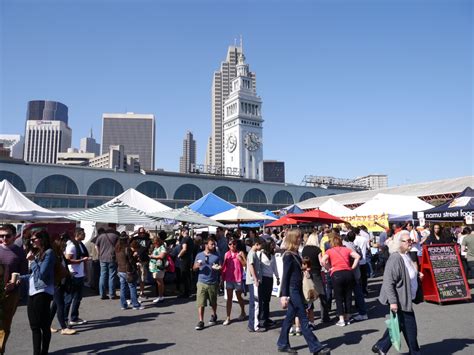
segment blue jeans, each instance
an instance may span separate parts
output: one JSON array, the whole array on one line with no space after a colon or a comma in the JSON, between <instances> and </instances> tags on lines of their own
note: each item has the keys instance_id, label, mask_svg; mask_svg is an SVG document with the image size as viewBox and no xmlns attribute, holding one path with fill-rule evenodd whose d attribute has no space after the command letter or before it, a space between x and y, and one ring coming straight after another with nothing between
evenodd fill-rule
<instances>
[{"instance_id":1,"label":"blue jeans","mask_svg":"<svg viewBox=\"0 0 474 355\"><path fill-rule=\"evenodd\" d=\"M366 315L367 313L367 308L364 297L360 280L356 280L353 291L354 293L356 307L357 307L359 315Z\"/></svg>"},{"instance_id":2,"label":"blue jeans","mask_svg":"<svg viewBox=\"0 0 474 355\"><path fill-rule=\"evenodd\" d=\"M416 355L421 354L419 346L417 340L417 327L416 320L414 312L404 312L399 309L397 313L399 321L399 325L408 346L410 355ZM383 336L377 343L378 348L385 353L389 353L388 352L392 345L389 334L388 330L386 330Z\"/></svg>"},{"instance_id":3,"label":"blue jeans","mask_svg":"<svg viewBox=\"0 0 474 355\"><path fill-rule=\"evenodd\" d=\"M311 353L320 351L323 347L322 345L309 327L309 322L306 313L305 307L303 303L303 295L302 290L294 289L290 288L290 298L286 315L282 325L280 335L277 342L277 345L279 349L290 347L289 338L289 332L294 322L295 316L299 318L303 335L309 347Z\"/></svg>"},{"instance_id":4,"label":"blue jeans","mask_svg":"<svg viewBox=\"0 0 474 355\"><path fill-rule=\"evenodd\" d=\"M120 283L120 299L121 307L123 308L127 308L128 306L126 301L127 299L127 290L129 290L131 300L133 308L134 307L140 307L140 303L138 301L137 296L137 292L136 283L134 282L131 283L127 282L127 274L124 272L119 272L118 275L119 275Z\"/></svg>"},{"instance_id":5,"label":"blue jeans","mask_svg":"<svg viewBox=\"0 0 474 355\"><path fill-rule=\"evenodd\" d=\"M55 287L53 299L53 304L52 302L50 314L51 321L53 321L55 315L57 315L57 318L60 325L61 329L63 329L67 328L67 321L65 315L65 292L63 288L61 287Z\"/></svg>"},{"instance_id":6,"label":"blue jeans","mask_svg":"<svg viewBox=\"0 0 474 355\"><path fill-rule=\"evenodd\" d=\"M115 286L114 282L117 274L117 266L115 262L100 262L100 272L99 289L101 297L106 297L106 280L108 277L108 284L109 296L115 296Z\"/></svg>"},{"instance_id":7,"label":"blue jeans","mask_svg":"<svg viewBox=\"0 0 474 355\"><path fill-rule=\"evenodd\" d=\"M71 314L70 321L77 321L79 318L79 309L80 305L83 295L84 277L76 278L72 276L71 283L71 292L65 294L64 309L64 318L67 323L69 317L69 313L71 309Z\"/></svg>"}]
</instances>

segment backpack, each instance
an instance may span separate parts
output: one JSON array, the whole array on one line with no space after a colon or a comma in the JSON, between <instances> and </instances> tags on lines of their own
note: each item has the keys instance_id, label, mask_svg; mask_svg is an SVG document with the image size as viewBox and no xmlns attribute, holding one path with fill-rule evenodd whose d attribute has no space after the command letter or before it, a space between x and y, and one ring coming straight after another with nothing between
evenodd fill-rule
<instances>
[{"instance_id":1,"label":"backpack","mask_svg":"<svg viewBox=\"0 0 474 355\"><path fill-rule=\"evenodd\" d=\"M54 284L59 286L62 282L62 280L69 276L70 276L69 270L68 270L67 266L63 265L62 261L62 257L60 258L56 258L56 260L54 266Z\"/></svg>"},{"instance_id":2,"label":"backpack","mask_svg":"<svg viewBox=\"0 0 474 355\"><path fill-rule=\"evenodd\" d=\"M175 264L171 256L167 253L166 258L165 267L166 265L165 270L167 272L174 273L175 271Z\"/></svg>"}]
</instances>

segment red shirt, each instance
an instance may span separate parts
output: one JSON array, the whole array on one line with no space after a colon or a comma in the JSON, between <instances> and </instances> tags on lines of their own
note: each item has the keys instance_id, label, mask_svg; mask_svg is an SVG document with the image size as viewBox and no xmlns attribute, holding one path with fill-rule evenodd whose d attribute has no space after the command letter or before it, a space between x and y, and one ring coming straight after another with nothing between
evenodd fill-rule
<instances>
[{"instance_id":1,"label":"red shirt","mask_svg":"<svg viewBox=\"0 0 474 355\"><path fill-rule=\"evenodd\" d=\"M349 270L353 270L350 263L350 259L351 249L344 247L333 247L325 251L329 257L329 261L331 265L330 274L332 274L337 271Z\"/></svg>"}]
</instances>

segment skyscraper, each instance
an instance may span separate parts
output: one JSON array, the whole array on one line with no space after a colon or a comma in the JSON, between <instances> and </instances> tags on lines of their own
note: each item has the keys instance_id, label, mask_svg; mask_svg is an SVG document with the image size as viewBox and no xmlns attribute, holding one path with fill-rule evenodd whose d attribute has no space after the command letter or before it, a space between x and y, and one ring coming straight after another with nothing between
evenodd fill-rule
<instances>
[{"instance_id":1,"label":"skyscraper","mask_svg":"<svg viewBox=\"0 0 474 355\"><path fill-rule=\"evenodd\" d=\"M229 46L225 62L221 62L220 70L214 72L212 86L212 126L211 135L212 139L208 142L212 145L206 150L211 152L207 159L209 164L215 166L217 170L223 171L224 142L223 139L223 120L224 116L223 112L224 102L228 98L231 91L231 82L236 77L239 54L243 54L242 41L239 46ZM248 76L250 77L252 85L252 90L256 92L256 78L255 73L249 71Z\"/></svg>"},{"instance_id":2,"label":"skyscraper","mask_svg":"<svg viewBox=\"0 0 474 355\"><path fill-rule=\"evenodd\" d=\"M85 137L80 140L80 151L84 153L94 153L96 157L100 155L100 144L96 142L96 141L93 137L92 127L91 129L89 137Z\"/></svg>"},{"instance_id":3,"label":"skyscraper","mask_svg":"<svg viewBox=\"0 0 474 355\"><path fill-rule=\"evenodd\" d=\"M104 113L102 117L103 118L102 133L102 146L101 150L103 155L108 152L111 145L123 145L125 155L138 155L140 163L142 169L147 170L154 170L155 150L155 116L152 114L136 114L132 112L128 112L124 114L120 113Z\"/></svg>"},{"instance_id":4,"label":"skyscraper","mask_svg":"<svg viewBox=\"0 0 474 355\"><path fill-rule=\"evenodd\" d=\"M188 131L183 141L183 153L180 159L180 166L179 173L188 173L191 169L191 165L196 163L196 142L193 138L192 132Z\"/></svg>"},{"instance_id":5,"label":"skyscraper","mask_svg":"<svg viewBox=\"0 0 474 355\"><path fill-rule=\"evenodd\" d=\"M68 125L68 107L60 102L36 100L28 103L27 117L25 133L24 160L30 162L55 164L57 161L57 154L60 152L66 152L71 145L72 131Z\"/></svg>"}]
</instances>

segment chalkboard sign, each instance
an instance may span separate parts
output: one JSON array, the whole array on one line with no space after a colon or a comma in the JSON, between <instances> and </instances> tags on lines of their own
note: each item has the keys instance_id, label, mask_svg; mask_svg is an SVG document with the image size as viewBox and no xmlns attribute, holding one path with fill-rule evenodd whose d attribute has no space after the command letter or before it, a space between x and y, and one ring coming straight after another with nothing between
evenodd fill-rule
<instances>
[{"instance_id":1,"label":"chalkboard sign","mask_svg":"<svg viewBox=\"0 0 474 355\"><path fill-rule=\"evenodd\" d=\"M439 302L443 302L467 299L470 299L470 293L464 271L462 268L458 250L456 245L452 244L440 244L436 245L424 246L422 268L422 272L425 274L426 280L423 280L423 287L425 299Z\"/></svg>"}]
</instances>

